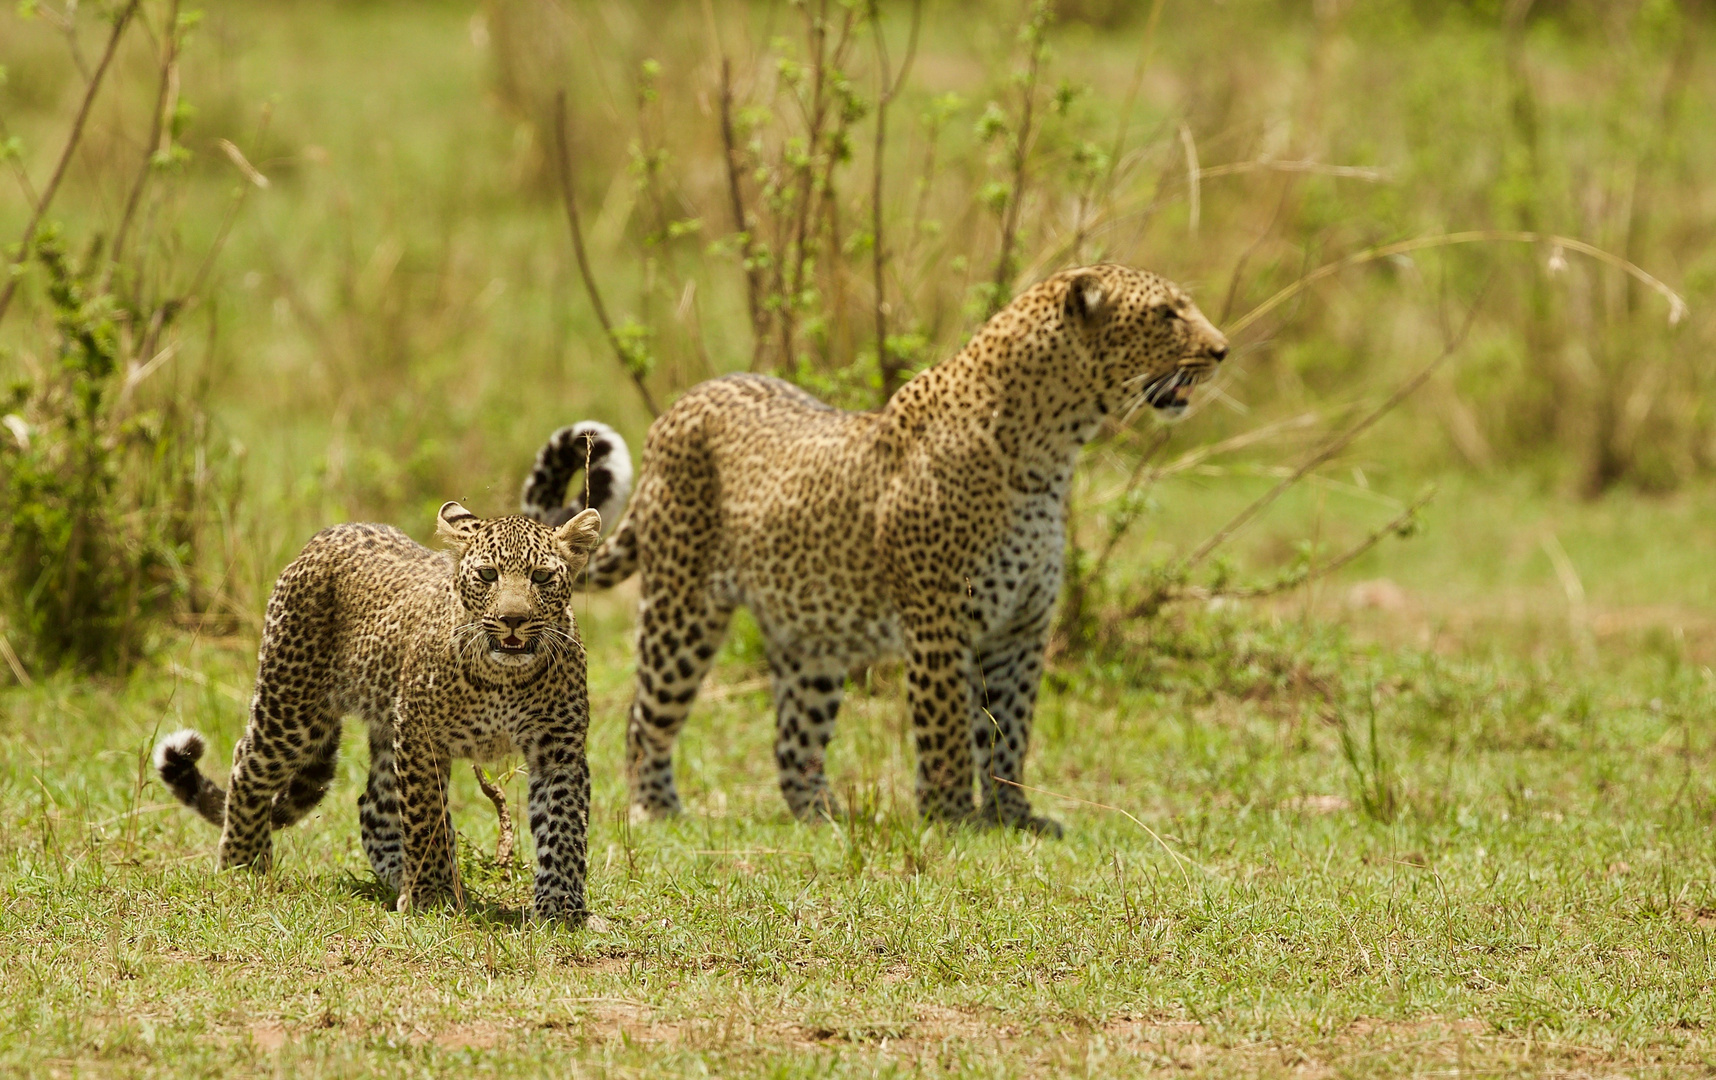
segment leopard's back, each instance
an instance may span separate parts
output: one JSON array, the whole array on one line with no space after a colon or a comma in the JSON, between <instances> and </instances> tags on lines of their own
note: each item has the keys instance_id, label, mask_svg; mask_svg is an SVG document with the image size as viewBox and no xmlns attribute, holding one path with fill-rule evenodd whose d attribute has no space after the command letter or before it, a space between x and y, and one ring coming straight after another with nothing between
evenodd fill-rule
<instances>
[{"instance_id":1,"label":"leopard's back","mask_svg":"<svg viewBox=\"0 0 1716 1080\"><path fill-rule=\"evenodd\" d=\"M429 550L392 526L353 522L319 532L281 574L268 605L259 653L260 665L285 680L324 680L334 707L342 713L374 717L386 709L396 693L403 653L412 638L452 632L445 602L453 567L447 554Z\"/></svg>"}]
</instances>

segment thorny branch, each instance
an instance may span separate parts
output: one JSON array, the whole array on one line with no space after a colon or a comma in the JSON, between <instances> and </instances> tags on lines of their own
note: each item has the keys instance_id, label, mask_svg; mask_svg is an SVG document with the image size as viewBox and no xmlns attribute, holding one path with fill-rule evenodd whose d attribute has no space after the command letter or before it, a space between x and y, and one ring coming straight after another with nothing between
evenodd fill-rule
<instances>
[{"instance_id":1,"label":"thorny branch","mask_svg":"<svg viewBox=\"0 0 1716 1080\"><path fill-rule=\"evenodd\" d=\"M1274 582L1261 585L1228 587L1183 586L1174 588L1165 595L1148 597L1128 612L1129 617L1149 616L1163 603L1181 600L1240 599L1261 599L1291 591L1338 571L1365 554L1390 535L1408 535L1418 514L1435 496L1436 490L1431 488L1407 505L1399 514L1374 530L1339 556L1319 564L1308 564Z\"/></svg>"}]
</instances>

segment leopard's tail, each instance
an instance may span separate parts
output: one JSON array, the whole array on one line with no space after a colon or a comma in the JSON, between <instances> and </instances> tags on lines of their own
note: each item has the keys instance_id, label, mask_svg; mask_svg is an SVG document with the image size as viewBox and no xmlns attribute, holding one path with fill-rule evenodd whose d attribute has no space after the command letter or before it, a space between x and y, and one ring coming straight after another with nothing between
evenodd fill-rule
<instances>
[{"instance_id":1,"label":"leopard's tail","mask_svg":"<svg viewBox=\"0 0 1716 1080\"><path fill-rule=\"evenodd\" d=\"M584 421L555 431L540 450L520 493L522 513L553 527L562 524L587 507L595 507L612 533L591 556L586 571L586 582L589 588L606 589L626 579L637 569L636 536L629 519L620 520L634 479L629 450L623 438L609 426L595 421ZM572 480L582 471L583 482L575 485Z\"/></svg>"},{"instance_id":2,"label":"leopard's tail","mask_svg":"<svg viewBox=\"0 0 1716 1080\"><path fill-rule=\"evenodd\" d=\"M197 764L204 752L206 744L196 731L185 729L170 734L160 740L154 751L154 764L163 784L184 804L197 811L200 816L218 827L223 826L226 792L202 774Z\"/></svg>"},{"instance_id":3,"label":"leopard's tail","mask_svg":"<svg viewBox=\"0 0 1716 1080\"><path fill-rule=\"evenodd\" d=\"M202 818L218 827L223 827L227 792L201 773L197 765L206 747L204 739L196 731L185 729L173 733L160 740L154 751L154 764L163 783L181 802L195 810ZM322 800L334 776L338 743L336 738L301 766L284 789L275 796L271 805L270 826L276 830L295 824Z\"/></svg>"}]
</instances>

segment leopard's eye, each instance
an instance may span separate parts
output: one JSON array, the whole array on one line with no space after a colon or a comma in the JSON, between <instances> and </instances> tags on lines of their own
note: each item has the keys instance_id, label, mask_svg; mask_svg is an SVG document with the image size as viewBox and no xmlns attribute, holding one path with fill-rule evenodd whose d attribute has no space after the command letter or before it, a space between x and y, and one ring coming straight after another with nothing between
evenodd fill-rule
<instances>
[{"instance_id":1,"label":"leopard's eye","mask_svg":"<svg viewBox=\"0 0 1716 1080\"><path fill-rule=\"evenodd\" d=\"M1179 313L1172 305L1166 304L1161 304L1157 309L1160 316L1164 321L1173 321L1179 318Z\"/></svg>"},{"instance_id":2,"label":"leopard's eye","mask_svg":"<svg viewBox=\"0 0 1716 1080\"><path fill-rule=\"evenodd\" d=\"M478 568L477 573L478 577L483 581L488 583L492 583L498 580L498 569L494 567L485 566Z\"/></svg>"},{"instance_id":3,"label":"leopard's eye","mask_svg":"<svg viewBox=\"0 0 1716 1080\"><path fill-rule=\"evenodd\" d=\"M541 585L547 584L554 577L554 572L549 569L535 569L531 575L531 579L534 584Z\"/></svg>"}]
</instances>

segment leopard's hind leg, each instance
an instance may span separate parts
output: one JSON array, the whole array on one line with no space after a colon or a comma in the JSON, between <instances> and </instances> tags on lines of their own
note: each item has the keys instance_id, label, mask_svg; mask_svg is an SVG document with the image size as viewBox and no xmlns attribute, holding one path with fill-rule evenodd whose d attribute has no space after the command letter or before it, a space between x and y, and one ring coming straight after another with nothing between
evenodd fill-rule
<instances>
[{"instance_id":1,"label":"leopard's hind leg","mask_svg":"<svg viewBox=\"0 0 1716 1080\"><path fill-rule=\"evenodd\" d=\"M772 687L777 714L777 733L775 752L780 788L791 812L802 821L836 820L840 813L837 802L829 789L824 769L826 748L834 732L836 717L842 700L846 672L843 664L826 659L784 655L771 657Z\"/></svg>"},{"instance_id":2,"label":"leopard's hind leg","mask_svg":"<svg viewBox=\"0 0 1716 1080\"><path fill-rule=\"evenodd\" d=\"M327 635L325 587L315 581L316 569L296 562L285 571L270 600L258 662L258 674L246 732L235 748L218 857L219 868L246 866L265 871L271 863L271 829L294 822L319 801L332 777L339 737L339 716L331 696L332 664L317 646Z\"/></svg>"},{"instance_id":3,"label":"leopard's hind leg","mask_svg":"<svg viewBox=\"0 0 1716 1080\"><path fill-rule=\"evenodd\" d=\"M1050 623L1046 607L1039 616L979 650L971 670L971 740L981 799L977 820L986 824L1016 827L1057 838L1062 834L1062 826L1054 820L1034 814L1023 784L1023 763L1028 749Z\"/></svg>"},{"instance_id":4,"label":"leopard's hind leg","mask_svg":"<svg viewBox=\"0 0 1716 1080\"><path fill-rule=\"evenodd\" d=\"M637 689L629 714L627 732L627 774L634 814L652 819L678 813L681 807L673 775L672 747L727 629L732 609L718 601L699 581L688 587L647 588L640 606L637 658Z\"/></svg>"},{"instance_id":5,"label":"leopard's hind leg","mask_svg":"<svg viewBox=\"0 0 1716 1080\"><path fill-rule=\"evenodd\" d=\"M369 726L370 760L368 782L358 801L361 842L366 856L378 881L397 893L401 884L403 861L403 839L391 724L372 721Z\"/></svg>"}]
</instances>

